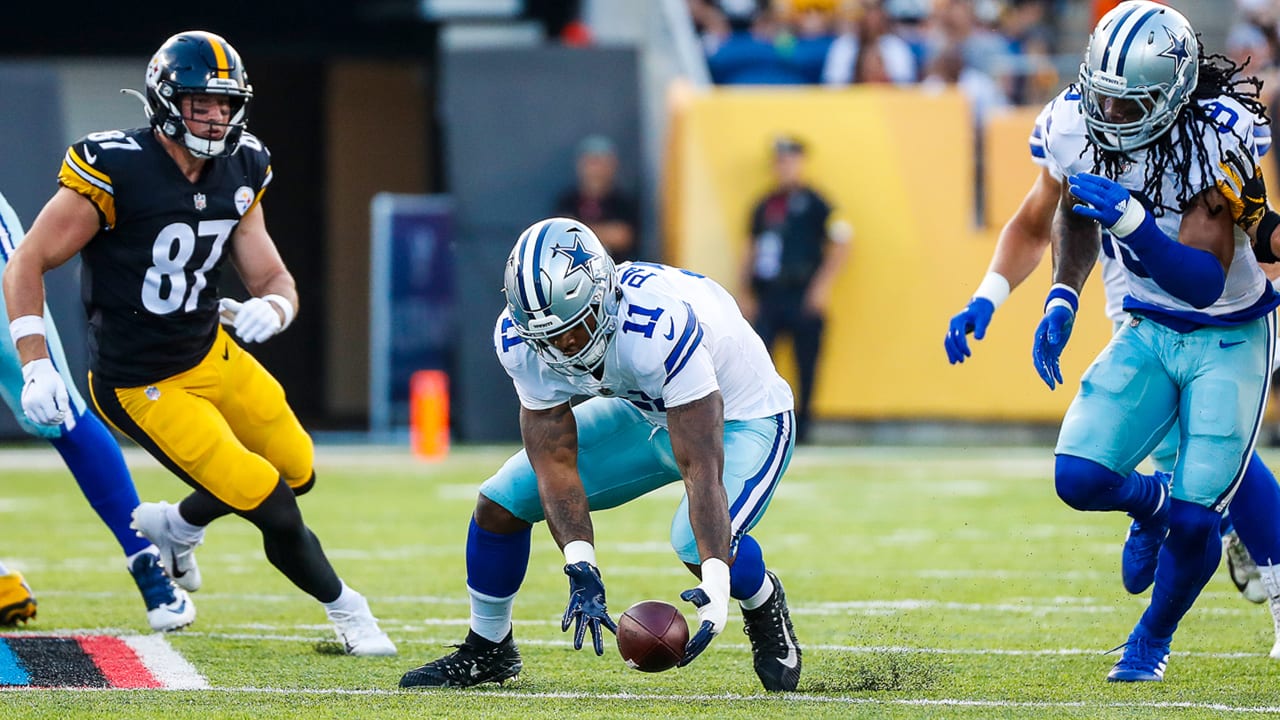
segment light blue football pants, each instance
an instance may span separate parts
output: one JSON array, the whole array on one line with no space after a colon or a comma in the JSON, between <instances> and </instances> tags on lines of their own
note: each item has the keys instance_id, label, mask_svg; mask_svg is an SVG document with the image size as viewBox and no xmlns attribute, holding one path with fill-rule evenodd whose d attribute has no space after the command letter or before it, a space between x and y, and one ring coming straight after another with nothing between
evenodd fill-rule
<instances>
[{"instance_id":1,"label":"light blue football pants","mask_svg":"<svg viewBox=\"0 0 1280 720\"><path fill-rule=\"evenodd\" d=\"M1157 445L1176 422L1180 432L1172 491L1173 497L1223 512L1243 475L1262 421L1275 345L1275 313L1230 327L1204 327L1184 334L1138 316L1119 329L1082 377L1081 386L1062 423L1056 453L1086 458L1126 477Z\"/></svg>"},{"instance_id":2,"label":"light blue football pants","mask_svg":"<svg viewBox=\"0 0 1280 720\"><path fill-rule=\"evenodd\" d=\"M578 467L591 511L619 506L665 485L682 480L672 449L667 429L652 425L630 402L619 398L592 398L572 408L578 427ZM794 415L791 410L770 417L726 422L724 429L724 484L728 501L732 534L731 547L762 518L787 467L794 447ZM545 520L534 472L525 451L521 450L480 487L480 493L528 523ZM696 565L701 561L689 518L688 497L684 496L673 518L670 534L671 544L682 561Z\"/></svg>"}]
</instances>

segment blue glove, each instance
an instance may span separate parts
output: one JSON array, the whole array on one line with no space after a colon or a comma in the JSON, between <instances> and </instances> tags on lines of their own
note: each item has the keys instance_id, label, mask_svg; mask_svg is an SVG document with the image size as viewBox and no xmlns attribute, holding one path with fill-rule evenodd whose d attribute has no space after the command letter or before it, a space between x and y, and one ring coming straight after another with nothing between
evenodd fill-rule
<instances>
[{"instance_id":1,"label":"blue glove","mask_svg":"<svg viewBox=\"0 0 1280 720\"><path fill-rule=\"evenodd\" d=\"M1073 326L1075 313L1071 308L1061 305L1056 305L1048 309L1037 327L1033 351L1033 359L1038 374L1051 390L1063 382L1059 362L1060 354L1068 342Z\"/></svg>"},{"instance_id":2,"label":"blue glove","mask_svg":"<svg viewBox=\"0 0 1280 720\"><path fill-rule=\"evenodd\" d=\"M961 363L971 354L966 335L971 332L976 340L982 340L995 310L994 304L986 298L974 297L964 310L952 317L944 344L951 364Z\"/></svg>"},{"instance_id":3,"label":"blue glove","mask_svg":"<svg viewBox=\"0 0 1280 720\"><path fill-rule=\"evenodd\" d=\"M1109 229L1113 228L1125 213L1132 196L1128 190L1118 183L1105 177L1086 173L1079 173L1069 178L1070 193L1083 202L1074 205L1071 210L1078 215L1092 219Z\"/></svg>"},{"instance_id":4,"label":"blue glove","mask_svg":"<svg viewBox=\"0 0 1280 720\"><path fill-rule=\"evenodd\" d=\"M570 581L570 598L562 620L562 631L567 631L571 624L575 625L574 638L574 650L581 650L587 629L591 632L594 649L597 655L604 655L602 626L617 635L617 626L607 613L604 587L598 569L587 562L583 561L564 566L564 571Z\"/></svg>"}]
</instances>

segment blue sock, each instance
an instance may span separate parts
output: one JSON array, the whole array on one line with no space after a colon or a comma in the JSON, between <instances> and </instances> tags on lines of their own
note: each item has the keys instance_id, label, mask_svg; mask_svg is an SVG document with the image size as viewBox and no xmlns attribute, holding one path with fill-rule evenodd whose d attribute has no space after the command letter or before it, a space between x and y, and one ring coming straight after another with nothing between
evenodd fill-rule
<instances>
[{"instance_id":1,"label":"blue sock","mask_svg":"<svg viewBox=\"0 0 1280 720\"><path fill-rule=\"evenodd\" d=\"M502 534L486 531L478 526L473 517L469 526L466 549L467 587L496 598L505 598L515 594L523 582L528 566L530 551L531 527L516 533Z\"/></svg>"},{"instance_id":2,"label":"blue sock","mask_svg":"<svg viewBox=\"0 0 1280 720\"><path fill-rule=\"evenodd\" d=\"M1280 523L1276 522L1280 515L1280 488L1275 477L1255 452L1250 460L1240 485L1230 505L1230 516L1237 532L1257 564L1262 565L1280 564Z\"/></svg>"},{"instance_id":3,"label":"blue sock","mask_svg":"<svg viewBox=\"0 0 1280 720\"><path fill-rule=\"evenodd\" d=\"M1055 472L1055 482L1057 493L1062 500L1075 509L1087 511L1107 511L1120 510L1130 513L1135 519L1146 520L1160 507L1160 501L1164 494L1163 483L1153 475L1147 475L1134 471L1125 477L1093 461L1075 456L1062 454L1056 457Z\"/></svg>"},{"instance_id":4,"label":"blue sock","mask_svg":"<svg viewBox=\"0 0 1280 720\"><path fill-rule=\"evenodd\" d=\"M1211 509L1189 502L1173 499L1170 511L1170 532L1160 552L1150 604L1138 624L1138 629L1153 639L1169 641L1182 618L1190 608L1216 569L1222 552L1219 533L1220 515Z\"/></svg>"},{"instance_id":5,"label":"blue sock","mask_svg":"<svg viewBox=\"0 0 1280 720\"><path fill-rule=\"evenodd\" d=\"M730 568L730 597L739 600L749 600L762 586L765 579L765 566L760 545L751 536L744 534L738 542L737 550Z\"/></svg>"},{"instance_id":6,"label":"blue sock","mask_svg":"<svg viewBox=\"0 0 1280 720\"><path fill-rule=\"evenodd\" d=\"M126 556L130 556L148 547L150 542L140 537L129 527L133 510L139 505L140 500L118 444L100 419L91 412L86 412L77 418L73 429L50 441L60 454L75 478L85 498L116 538Z\"/></svg>"}]
</instances>

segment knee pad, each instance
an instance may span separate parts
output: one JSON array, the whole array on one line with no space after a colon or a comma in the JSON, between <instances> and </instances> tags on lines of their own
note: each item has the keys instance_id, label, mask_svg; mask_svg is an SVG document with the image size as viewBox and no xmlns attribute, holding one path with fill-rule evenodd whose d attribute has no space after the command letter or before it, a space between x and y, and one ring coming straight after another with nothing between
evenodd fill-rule
<instances>
[{"instance_id":1,"label":"knee pad","mask_svg":"<svg viewBox=\"0 0 1280 720\"><path fill-rule=\"evenodd\" d=\"M1057 455L1055 466L1055 486L1058 496L1069 506L1075 509L1086 511L1111 509L1103 500L1104 496L1121 484L1124 478L1117 473L1093 461L1070 455Z\"/></svg>"}]
</instances>

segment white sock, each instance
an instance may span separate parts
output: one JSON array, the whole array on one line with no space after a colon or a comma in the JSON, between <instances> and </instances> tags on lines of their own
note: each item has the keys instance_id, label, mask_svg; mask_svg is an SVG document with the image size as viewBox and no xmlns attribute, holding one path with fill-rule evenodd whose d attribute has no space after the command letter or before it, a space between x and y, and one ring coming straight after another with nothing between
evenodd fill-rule
<instances>
[{"instance_id":1,"label":"white sock","mask_svg":"<svg viewBox=\"0 0 1280 720\"><path fill-rule=\"evenodd\" d=\"M171 533L178 541L192 544L202 540L205 528L188 522L181 516L177 504L171 504L166 509L166 517Z\"/></svg>"},{"instance_id":2,"label":"white sock","mask_svg":"<svg viewBox=\"0 0 1280 720\"><path fill-rule=\"evenodd\" d=\"M501 643L512 629L512 611L515 594L502 598L497 598L479 592L469 587L471 613L470 628L477 634L495 643Z\"/></svg>"},{"instance_id":3,"label":"white sock","mask_svg":"<svg viewBox=\"0 0 1280 720\"><path fill-rule=\"evenodd\" d=\"M10 572L3 563L0 563L0 576L8 575Z\"/></svg>"},{"instance_id":4,"label":"white sock","mask_svg":"<svg viewBox=\"0 0 1280 720\"><path fill-rule=\"evenodd\" d=\"M351 612L358 611L364 599L362 595L342 582L342 589L339 595L335 600L326 603L322 603L327 613L340 612Z\"/></svg>"},{"instance_id":5,"label":"white sock","mask_svg":"<svg viewBox=\"0 0 1280 720\"><path fill-rule=\"evenodd\" d=\"M765 604L774 592L774 586L770 577L765 574L763 583L760 588L749 598L740 601L740 606L745 610L754 610Z\"/></svg>"},{"instance_id":6,"label":"white sock","mask_svg":"<svg viewBox=\"0 0 1280 720\"><path fill-rule=\"evenodd\" d=\"M130 571L136 559L143 554L150 554L159 559L159 549L154 545L151 545L136 553L126 556L126 566Z\"/></svg>"}]
</instances>

